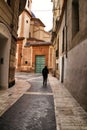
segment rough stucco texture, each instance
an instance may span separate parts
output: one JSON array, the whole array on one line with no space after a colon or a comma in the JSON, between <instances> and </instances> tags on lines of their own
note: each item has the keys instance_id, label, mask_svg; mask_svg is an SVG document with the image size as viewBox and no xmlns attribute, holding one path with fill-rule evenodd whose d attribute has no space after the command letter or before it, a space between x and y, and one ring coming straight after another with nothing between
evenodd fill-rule
<instances>
[{"instance_id":1,"label":"rough stucco texture","mask_svg":"<svg viewBox=\"0 0 87 130\"><path fill-rule=\"evenodd\" d=\"M83 42L79 44L70 51L69 50L68 57L65 61L64 72L64 83L65 85L72 94L83 107L87 112L87 40L83 41Z\"/></svg>"}]
</instances>

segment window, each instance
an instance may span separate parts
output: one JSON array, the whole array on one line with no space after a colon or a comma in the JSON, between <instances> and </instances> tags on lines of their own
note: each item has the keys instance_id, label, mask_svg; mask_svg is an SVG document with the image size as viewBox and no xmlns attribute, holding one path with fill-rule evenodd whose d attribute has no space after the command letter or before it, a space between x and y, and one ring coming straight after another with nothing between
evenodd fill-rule
<instances>
[{"instance_id":1,"label":"window","mask_svg":"<svg viewBox=\"0 0 87 130\"><path fill-rule=\"evenodd\" d=\"M29 36L31 39L31 32L29 32Z\"/></svg>"},{"instance_id":2,"label":"window","mask_svg":"<svg viewBox=\"0 0 87 130\"><path fill-rule=\"evenodd\" d=\"M28 61L25 61L25 64L28 64Z\"/></svg>"},{"instance_id":3,"label":"window","mask_svg":"<svg viewBox=\"0 0 87 130\"><path fill-rule=\"evenodd\" d=\"M73 0L72 5L72 39L74 37L79 30L79 4L78 0Z\"/></svg>"},{"instance_id":4,"label":"window","mask_svg":"<svg viewBox=\"0 0 87 130\"><path fill-rule=\"evenodd\" d=\"M56 65L56 70L58 70L58 62Z\"/></svg>"},{"instance_id":5,"label":"window","mask_svg":"<svg viewBox=\"0 0 87 130\"><path fill-rule=\"evenodd\" d=\"M63 27L62 36L62 52L64 52L64 29Z\"/></svg>"},{"instance_id":6,"label":"window","mask_svg":"<svg viewBox=\"0 0 87 130\"><path fill-rule=\"evenodd\" d=\"M58 58L58 48L56 51L56 58Z\"/></svg>"},{"instance_id":7,"label":"window","mask_svg":"<svg viewBox=\"0 0 87 130\"><path fill-rule=\"evenodd\" d=\"M28 20L26 20L26 23L28 23Z\"/></svg>"},{"instance_id":8,"label":"window","mask_svg":"<svg viewBox=\"0 0 87 130\"><path fill-rule=\"evenodd\" d=\"M56 54L56 58L59 58L59 39L58 37L57 44Z\"/></svg>"}]
</instances>

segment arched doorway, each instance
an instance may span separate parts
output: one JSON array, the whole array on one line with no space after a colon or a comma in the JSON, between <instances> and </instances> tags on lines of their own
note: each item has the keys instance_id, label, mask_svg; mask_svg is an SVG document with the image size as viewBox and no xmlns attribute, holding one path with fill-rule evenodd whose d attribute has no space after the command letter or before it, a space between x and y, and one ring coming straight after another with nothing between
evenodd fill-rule
<instances>
[{"instance_id":1,"label":"arched doorway","mask_svg":"<svg viewBox=\"0 0 87 130\"><path fill-rule=\"evenodd\" d=\"M11 39L11 35L7 27L2 23L0 23L0 88L4 89L8 88L8 82L9 68L9 57L10 53Z\"/></svg>"}]
</instances>

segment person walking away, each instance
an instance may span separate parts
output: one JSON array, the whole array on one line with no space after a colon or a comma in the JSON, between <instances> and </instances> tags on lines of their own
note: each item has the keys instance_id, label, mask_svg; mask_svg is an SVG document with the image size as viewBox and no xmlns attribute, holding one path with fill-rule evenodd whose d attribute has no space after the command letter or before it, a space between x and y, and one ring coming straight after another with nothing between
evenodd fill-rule
<instances>
[{"instance_id":1,"label":"person walking away","mask_svg":"<svg viewBox=\"0 0 87 130\"><path fill-rule=\"evenodd\" d=\"M43 79L43 87L44 85L47 86L47 80L49 71L47 67L48 66L45 66L42 71Z\"/></svg>"}]
</instances>

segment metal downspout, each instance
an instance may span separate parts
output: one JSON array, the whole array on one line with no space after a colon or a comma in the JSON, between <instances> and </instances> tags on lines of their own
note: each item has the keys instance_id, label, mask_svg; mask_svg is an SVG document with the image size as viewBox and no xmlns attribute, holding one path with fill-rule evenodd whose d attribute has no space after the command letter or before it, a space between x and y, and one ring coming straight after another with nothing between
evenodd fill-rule
<instances>
[{"instance_id":1,"label":"metal downspout","mask_svg":"<svg viewBox=\"0 0 87 130\"><path fill-rule=\"evenodd\" d=\"M68 57L67 52L67 0L66 0L66 4L65 13L65 22L66 34L66 59Z\"/></svg>"}]
</instances>

